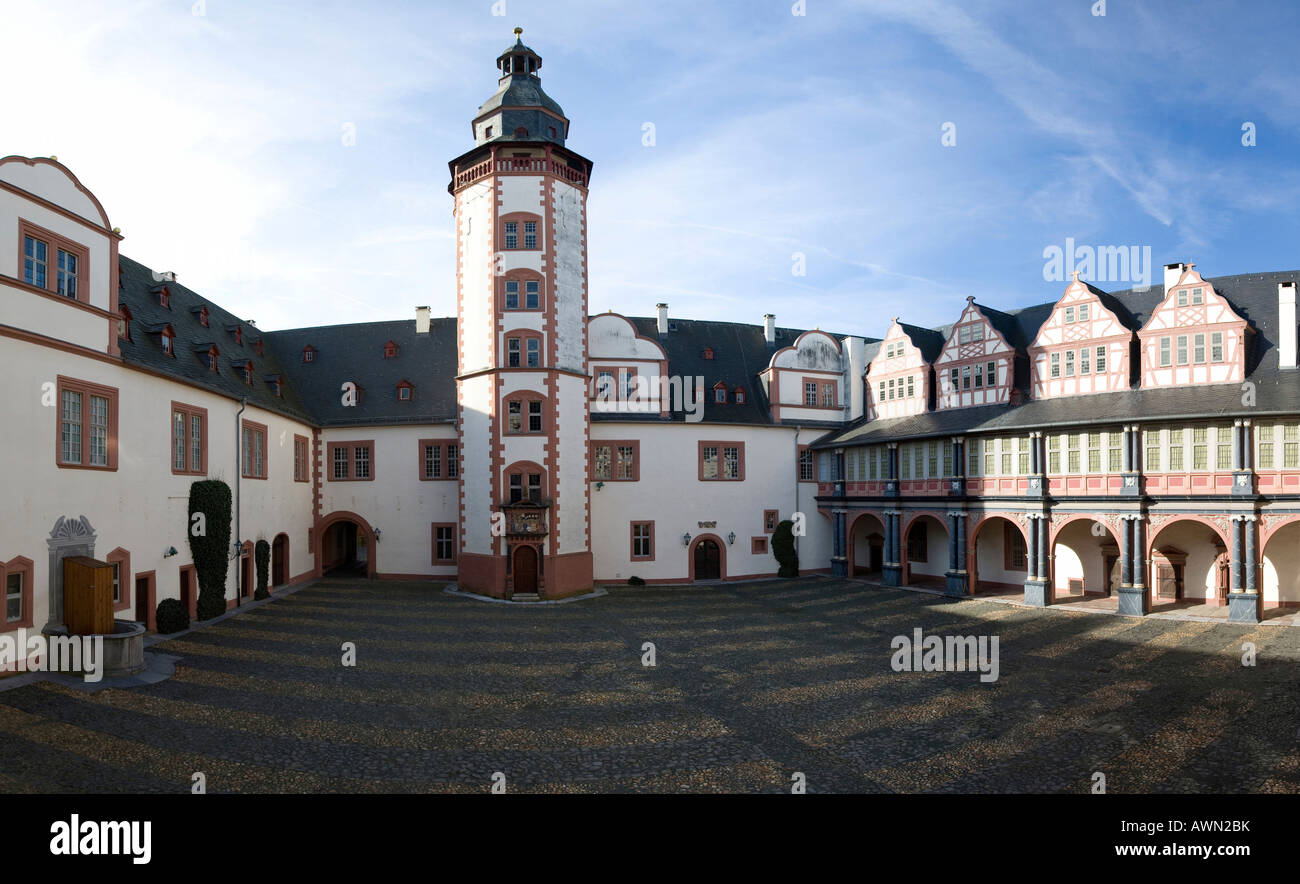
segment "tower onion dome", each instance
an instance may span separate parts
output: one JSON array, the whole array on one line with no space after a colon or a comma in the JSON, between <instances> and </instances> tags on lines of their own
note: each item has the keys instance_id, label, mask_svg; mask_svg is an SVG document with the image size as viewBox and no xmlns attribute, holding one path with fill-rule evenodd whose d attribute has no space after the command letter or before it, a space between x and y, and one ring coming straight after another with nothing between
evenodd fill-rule
<instances>
[{"instance_id":1,"label":"tower onion dome","mask_svg":"<svg viewBox=\"0 0 1300 884\"><path fill-rule=\"evenodd\" d=\"M542 64L542 58L521 41L522 28L515 28L516 41L498 57L496 64L501 74L497 91L479 107L474 120L475 139L477 143L520 141L541 141L564 145L569 122L560 106L543 91L538 72Z\"/></svg>"}]
</instances>

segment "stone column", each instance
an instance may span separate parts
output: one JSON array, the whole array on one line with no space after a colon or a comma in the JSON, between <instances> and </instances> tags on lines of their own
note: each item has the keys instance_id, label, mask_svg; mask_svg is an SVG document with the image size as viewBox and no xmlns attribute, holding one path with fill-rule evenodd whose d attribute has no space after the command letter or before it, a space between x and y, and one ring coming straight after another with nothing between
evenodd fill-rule
<instances>
[{"instance_id":1,"label":"stone column","mask_svg":"<svg viewBox=\"0 0 1300 884\"><path fill-rule=\"evenodd\" d=\"M1232 524L1233 553L1232 576L1233 591L1229 595L1229 622L1255 623L1259 622L1261 613L1261 594L1258 588L1257 565L1257 535L1256 516L1252 514L1234 518Z\"/></svg>"},{"instance_id":2,"label":"stone column","mask_svg":"<svg viewBox=\"0 0 1300 884\"><path fill-rule=\"evenodd\" d=\"M1244 552L1243 561L1245 573L1244 578L1244 592L1257 592L1257 576L1256 553L1257 542L1256 535L1256 520L1254 516L1249 516L1244 519Z\"/></svg>"},{"instance_id":3,"label":"stone column","mask_svg":"<svg viewBox=\"0 0 1300 884\"><path fill-rule=\"evenodd\" d=\"M959 517L956 513L948 513L948 525L950 542L949 547L949 571L955 571L958 567L958 547L957 528Z\"/></svg>"},{"instance_id":4,"label":"stone column","mask_svg":"<svg viewBox=\"0 0 1300 884\"><path fill-rule=\"evenodd\" d=\"M1122 472L1129 473L1133 471L1133 458L1132 435L1130 427L1126 425L1123 429L1122 434L1123 443L1122 454Z\"/></svg>"},{"instance_id":5,"label":"stone column","mask_svg":"<svg viewBox=\"0 0 1300 884\"><path fill-rule=\"evenodd\" d=\"M1148 598L1142 574L1142 545L1144 532L1140 523L1140 516L1126 515L1122 517L1120 534L1121 556L1121 583L1117 591L1118 613L1131 616L1143 616L1149 612Z\"/></svg>"},{"instance_id":6,"label":"stone column","mask_svg":"<svg viewBox=\"0 0 1300 884\"><path fill-rule=\"evenodd\" d=\"M1243 561L1243 534L1239 517L1234 516L1231 520L1230 543L1230 592L1234 593L1242 591Z\"/></svg>"},{"instance_id":7,"label":"stone column","mask_svg":"<svg viewBox=\"0 0 1300 884\"><path fill-rule=\"evenodd\" d=\"M1146 556L1144 538L1144 520L1139 516L1132 520L1133 537L1132 541L1133 553L1133 565L1132 582L1134 587L1146 591L1145 577L1146 573Z\"/></svg>"}]
</instances>

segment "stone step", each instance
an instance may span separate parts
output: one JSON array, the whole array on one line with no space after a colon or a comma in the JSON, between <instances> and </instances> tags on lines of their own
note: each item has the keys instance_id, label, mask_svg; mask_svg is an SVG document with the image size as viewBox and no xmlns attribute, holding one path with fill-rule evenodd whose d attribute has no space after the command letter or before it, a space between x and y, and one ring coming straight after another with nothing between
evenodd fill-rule
<instances>
[{"instance_id":1,"label":"stone step","mask_svg":"<svg viewBox=\"0 0 1300 884\"><path fill-rule=\"evenodd\" d=\"M540 601L540 596L535 593L515 593L511 596L513 601L535 602L536 601Z\"/></svg>"}]
</instances>

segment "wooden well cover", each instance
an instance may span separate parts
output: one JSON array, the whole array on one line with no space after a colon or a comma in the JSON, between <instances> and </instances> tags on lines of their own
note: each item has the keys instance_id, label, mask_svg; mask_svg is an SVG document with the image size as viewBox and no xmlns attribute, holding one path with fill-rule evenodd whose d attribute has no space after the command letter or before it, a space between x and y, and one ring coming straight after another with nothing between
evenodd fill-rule
<instances>
[{"instance_id":1,"label":"wooden well cover","mask_svg":"<svg viewBox=\"0 0 1300 884\"><path fill-rule=\"evenodd\" d=\"M64 578L64 621L71 635L111 634L113 630L113 568L111 564L83 556L63 558Z\"/></svg>"}]
</instances>

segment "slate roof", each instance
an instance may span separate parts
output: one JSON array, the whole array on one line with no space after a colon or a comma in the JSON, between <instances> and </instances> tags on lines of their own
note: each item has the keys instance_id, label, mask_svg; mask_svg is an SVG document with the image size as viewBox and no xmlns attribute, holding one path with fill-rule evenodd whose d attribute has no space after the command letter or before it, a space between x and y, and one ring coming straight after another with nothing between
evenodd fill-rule
<instances>
[{"instance_id":1,"label":"slate roof","mask_svg":"<svg viewBox=\"0 0 1300 884\"><path fill-rule=\"evenodd\" d=\"M924 360L928 363L932 363L941 353L951 328L949 325L946 331L940 331L911 325L900 321L899 326L912 342L920 351Z\"/></svg>"},{"instance_id":2,"label":"slate roof","mask_svg":"<svg viewBox=\"0 0 1300 884\"><path fill-rule=\"evenodd\" d=\"M159 282L149 268L126 257L119 257L121 287L118 301L130 310L132 340L119 342L124 361L195 385L236 400L244 398L258 407L310 423L311 413L293 388L285 385L282 398L277 396L264 376L282 372L269 343L270 336L176 282ZM214 342L219 350L219 372L213 373L200 359L197 351L207 349ZM174 357L165 353L155 335L169 324L176 334L173 344ZM251 360L254 366L253 385L249 385L229 366ZM242 345L223 329L242 323L244 328ZM164 285L170 291L170 309L162 307L157 292ZM198 313L204 305L209 308L209 327L201 325ZM258 355L255 346L258 338L265 338L264 355Z\"/></svg>"},{"instance_id":3,"label":"slate roof","mask_svg":"<svg viewBox=\"0 0 1300 884\"><path fill-rule=\"evenodd\" d=\"M291 329L269 333L267 337L287 381L310 405L316 423L321 426L453 422L456 416L457 335L455 318L431 319L429 333L416 333L416 319L385 321ZM357 384L363 393L355 407L342 405L342 385L349 381ZM414 385L411 401L398 400L397 386L403 379ZM302 350L309 345L317 349L312 363L303 363ZM384 358L384 346L390 340L398 346L396 357Z\"/></svg>"},{"instance_id":4,"label":"slate roof","mask_svg":"<svg viewBox=\"0 0 1300 884\"><path fill-rule=\"evenodd\" d=\"M1205 278L1256 333L1247 340L1246 378L1254 384L1255 405L1242 405L1244 392L1240 384L1208 385L1104 393L1025 401L1018 405L996 405L947 410L887 420L860 421L841 432L829 434L813 446L821 448L853 444L869 444L967 432L996 433L1074 425L1081 426L1157 420L1208 419L1235 416L1255 418L1300 412L1300 370L1280 370L1276 345L1278 321L1277 287L1280 282L1300 281L1300 270ZM1092 287L1121 321L1135 331L1146 324L1165 296L1164 285L1153 285L1150 289L1106 293ZM1052 302L1008 312L1026 343L1031 343L1056 303Z\"/></svg>"}]
</instances>

